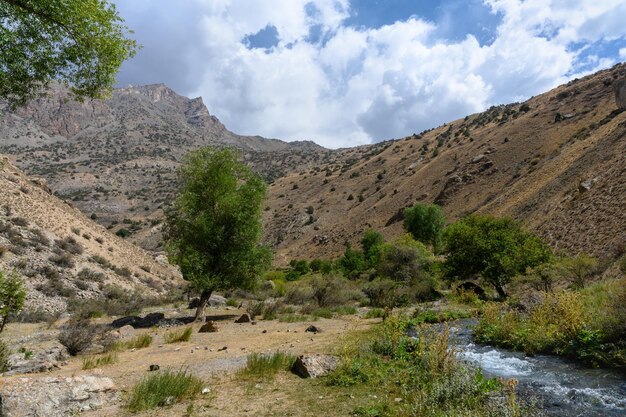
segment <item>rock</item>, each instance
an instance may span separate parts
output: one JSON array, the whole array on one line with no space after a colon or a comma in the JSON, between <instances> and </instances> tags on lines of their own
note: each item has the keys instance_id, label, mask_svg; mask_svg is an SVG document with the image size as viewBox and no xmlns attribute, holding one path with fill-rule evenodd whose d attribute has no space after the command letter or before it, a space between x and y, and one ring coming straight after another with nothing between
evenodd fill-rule
<instances>
[{"instance_id":1,"label":"rock","mask_svg":"<svg viewBox=\"0 0 626 417\"><path fill-rule=\"evenodd\" d=\"M216 351L223 351L227 350L227 347L225 346L221 348Z\"/></svg>"},{"instance_id":2,"label":"rock","mask_svg":"<svg viewBox=\"0 0 626 417\"><path fill-rule=\"evenodd\" d=\"M305 332L310 332L317 333L321 332L321 329L319 327L312 325L311 325L306 328Z\"/></svg>"},{"instance_id":3,"label":"rock","mask_svg":"<svg viewBox=\"0 0 626 417\"><path fill-rule=\"evenodd\" d=\"M156 371L160 369L160 366L156 364L153 364L149 366L149 371L151 372Z\"/></svg>"},{"instance_id":4,"label":"rock","mask_svg":"<svg viewBox=\"0 0 626 417\"><path fill-rule=\"evenodd\" d=\"M219 295L213 294L210 298L208 304L212 307L222 307L226 305L226 298L223 297Z\"/></svg>"},{"instance_id":5,"label":"rock","mask_svg":"<svg viewBox=\"0 0 626 417\"><path fill-rule=\"evenodd\" d=\"M626 79L621 79L614 82L613 87L615 95L615 99L618 109L626 109Z\"/></svg>"},{"instance_id":6,"label":"rock","mask_svg":"<svg viewBox=\"0 0 626 417\"><path fill-rule=\"evenodd\" d=\"M160 264L164 266L168 266L169 264L169 262L167 256L163 254L160 254L155 257L155 261Z\"/></svg>"},{"instance_id":7,"label":"rock","mask_svg":"<svg viewBox=\"0 0 626 417\"><path fill-rule=\"evenodd\" d=\"M477 163L485 159L487 157L483 154L479 154L472 159L471 163Z\"/></svg>"},{"instance_id":8,"label":"rock","mask_svg":"<svg viewBox=\"0 0 626 417\"><path fill-rule=\"evenodd\" d=\"M57 345L45 351L40 352L27 359L26 360L23 353L17 353L10 356L9 361L9 370L2 375L6 376L20 374L46 372L63 365L68 357L67 349L61 345Z\"/></svg>"},{"instance_id":9,"label":"rock","mask_svg":"<svg viewBox=\"0 0 626 417\"><path fill-rule=\"evenodd\" d=\"M130 325L125 325L112 332L111 333L112 336L119 339L125 339L134 337L135 333L135 328Z\"/></svg>"},{"instance_id":10,"label":"rock","mask_svg":"<svg viewBox=\"0 0 626 417\"><path fill-rule=\"evenodd\" d=\"M246 323L251 322L251 318L249 314L247 313L243 313L236 321L235 319L235 323Z\"/></svg>"},{"instance_id":11,"label":"rock","mask_svg":"<svg viewBox=\"0 0 626 417\"><path fill-rule=\"evenodd\" d=\"M161 321L165 319L165 314L156 312L154 313L149 313L143 318L136 316L129 316L114 320L111 324L112 327L121 328L126 326L130 326L135 329L142 328L148 328L153 327L159 325Z\"/></svg>"},{"instance_id":12,"label":"rock","mask_svg":"<svg viewBox=\"0 0 626 417\"><path fill-rule=\"evenodd\" d=\"M203 324L200 328L198 332L201 333L206 333L217 332L219 329L216 323L212 321L207 321L207 322Z\"/></svg>"},{"instance_id":13,"label":"rock","mask_svg":"<svg viewBox=\"0 0 626 417\"><path fill-rule=\"evenodd\" d=\"M596 178L591 179L580 182L579 185L578 189L580 193L583 193L589 191L598 180L597 176Z\"/></svg>"},{"instance_id":14,"label":"rock","mask_svg":"<svg viewBox=\"0 0 626 417\"><path fill-rule=\"evenodd\" d=\"M314 378L325 375L337 368L339 361L335 356L319 354L312 355L300 355L295 361L291 369L292 372L303 378Z\"/></svg>"},{"instance_id":15,"label":"rock","mask_svg":"<svg viewBox=\"0 0 626 417\"><path fill-rule=\"evenodd\" d=\"M98 408L118 400L118 395L115 385L110 378L94 376L78 376L76 377L57 377L5 379L0 386L0 415L8 417L17 417L36 416L59 417L78 414L80 412Z\"/></svg>"}]
</instances>

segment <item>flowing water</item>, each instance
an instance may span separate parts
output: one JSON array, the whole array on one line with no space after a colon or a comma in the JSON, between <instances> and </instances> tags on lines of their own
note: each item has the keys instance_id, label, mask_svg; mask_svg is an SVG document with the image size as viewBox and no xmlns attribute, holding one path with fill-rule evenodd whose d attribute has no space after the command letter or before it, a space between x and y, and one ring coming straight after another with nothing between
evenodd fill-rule
<instances>
[{"instance_id":1,"label":"flowing water","mask_svg":"<svg viewBox=\"0 0 626 417\"><path fill-rule=\"evenodd\" d=\"M468 362L481 367L485 375L492 377L514 378L518 380L520 395L533 395L539 398L549 416L611 417L626 416L626 374L611 370L586 368L555 356L540 355L529 357L522 353L473 343L471 327L476 322L470 319L456 321L450 325L451 341L461 351L460 356Z\"/></svg>"}]
</instances>

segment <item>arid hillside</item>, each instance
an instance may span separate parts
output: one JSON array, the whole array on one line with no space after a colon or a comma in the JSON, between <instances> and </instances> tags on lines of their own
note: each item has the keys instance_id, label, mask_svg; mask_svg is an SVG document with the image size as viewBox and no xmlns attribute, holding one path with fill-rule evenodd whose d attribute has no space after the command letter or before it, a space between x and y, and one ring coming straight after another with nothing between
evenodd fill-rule
<instances>
[{"instance_id":1,"label":"arid hillside","mask_svg":"<svg viewBox=\"0 0 626 417\"><path fill-rule=\"evenodd\" d=\"M108 101L77 103L69 99L65 91L58 88L48 97L15 112L4 109L0 121L0 150L29 174L45 178L53 191L110 230L130 235L127 239L151 250L159 250L162 207L171 201L176 189L175 172L183 153L203 145L236 146L242 149L244 160L271 182L264 218L266 227L265 240L275 248L279 265L294 257L339 256L346 241L356 242L370 226L390 237L402 234L402 209L417 202L441 204L451 221L465 214L479 212L512 216L539 233L556 247L573 253L583 251L609 258L624 250L626 219L626 116L617 105L614 88L626 75L626 65L621 65L572 82L524 102L499 106L405 138L349 149L327 150L308 142L290 143L231 134L204 106L200 100L183 98L162 84L116 90Z\"/></svg>"},{"instance_id":2,"label":"arid hillside","mask_svg":"<svg viewBox=\"0 0 626 417\"><path fill-rule=\"evenodd\" d=\"M310 142L286 142L258 137L239 136L227 130L219 120L210 114L200 98L191 99L181 96L162 84L116 89L106 101L88 100L81 103L72 100L66 88L56 85L50 90L48 97L31 102L27 107L13 111L0 104L0 154L8 155L15 164L29 175L45 178L56 195L71 202L88 215L95 213L100 224L108 226L114 224L113 232L123 227L133 233L143 230L143 236L150 236L150 223L144 220L159 218L163 204L171 200L176 188L176 169L182 156L188 151L203 146L234 146L240 148L245 159L269 181L297 168L315 166L331 155L329 151Z\"/></svg>"},{"instance_id":3,"label":"arid hillside","mask_svg":"<svg viewBox=\"0 0 626 417\"><path fill-rule=\"evenodd\" d=\"M76 208L52 195L44 180L32 180L10 164L5 156L0 161L0 269L8 273L15 269L24 278L28 289L26 309L30 311L65 311L65 301L72 296L79 299L101 298L109 292L123 290L156 296L183 282L178 273L162 258L160 263L154 260L153 255L112 234L88 218Z\"/></svg>"},{"instance_id":4,"label":"arid hillside","mask_svg":"<svg viewBox=\"0 0 626 417\"><path fill-rule=\"evenodd\" d=\"M276 249L278 262L283 263L294 257L338 256L347 241L357 242L367 228L372 227L391 238L402 233L402 209L418 202L440 204L450 220L475 212L513 217L537 232L557 248L573 253L586 251L605 258L623 252L626 241L626 113L617 104L613 86L626 76L626 65L622 65L569 83L525 102L494 107L483 113L471 115L429 131L387 143L379 151L362 154L348 163L322 165L313 170L291 174L279 179L271 186L265 216L267 239Z\"/></svg>"}]
</instances>

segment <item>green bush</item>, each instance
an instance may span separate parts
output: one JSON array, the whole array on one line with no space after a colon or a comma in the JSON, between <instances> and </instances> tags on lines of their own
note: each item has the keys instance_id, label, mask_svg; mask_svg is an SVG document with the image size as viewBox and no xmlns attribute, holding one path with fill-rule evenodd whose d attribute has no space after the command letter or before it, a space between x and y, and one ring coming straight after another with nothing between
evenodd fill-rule
<instances>
[{"instance_id":1,"label":"green bush","mask_svg":"<svg viewBox=\"0 0 626 417\"><path fill-rule=\"evenodd\" d=\"M415 239L425 244L432 245L434 252L437 253L441 242L441 237L445 223L445 218L440 207L434 204L427 205L418 203L412 207L404 210L404 227Z\"/></svg>"},{"instance_id":2,"label":"green bush","mask_svg":"<svg viewBox=\"0 0 626 417\"><path fill-rule=\"evenodd\" d=\"M186 399L192 399L202 391L205 382L183 370L177 371L166 370L146 376L137 384L132 389L128 403L128 409L133 413L161 406L168 405L172 402L180 402Z\"/></svg>"},{"instance_id":3,"label":"green bush","mask_svg":"<svg viewBox=\"0 0 626 417\"><path fill-rule=\"evenodd\" d=\"M11 354L11 352L8 347L3 340L0 339L0 373L7 372L10 368L9 362L9 358Z\"/></svg>"}]
</instances>

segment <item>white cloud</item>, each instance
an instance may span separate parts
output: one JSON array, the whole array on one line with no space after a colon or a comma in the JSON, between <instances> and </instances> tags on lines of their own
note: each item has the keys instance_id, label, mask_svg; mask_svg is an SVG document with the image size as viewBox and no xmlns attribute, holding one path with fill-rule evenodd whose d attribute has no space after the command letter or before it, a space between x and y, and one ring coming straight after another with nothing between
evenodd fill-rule
<instances>
[{"instance_id":1,"label":"white cloud","mask_svg":"<svg viewBox=\"0 0 626 417\"><path fill-rule=\"evenodd\" d=\"M626 0L484 0L494 12L503 16L494 40L490 45L482 45L471 35L460 41L442 41L436 38L436 24L415 17L376 29L359 29L343 26L350 7L348 0L294 0L279 3L256 0L194 0L186 3L191 13L187 41L177 53L183 61L183 93L203 96L211 112L215 114L233 131L243 134L257 134L289 140L310 139L329 147L351 146L410 134L483 109L493 104L517 101L542 92L576 76L611 65L614 61L590 52L582 58L582 49L572 49L573 43L626 39ZM253 34L269 25L277 28L279 44L269 50L249 49L241 41L247 35ZM306 40L314 27L323 29L325 42L311 43ZM134 4L169 6L162 0L139 0L127 9L139 10ZM625 47L619 51L621 59L626 59Z\"/></svg>"}]
</instances>

